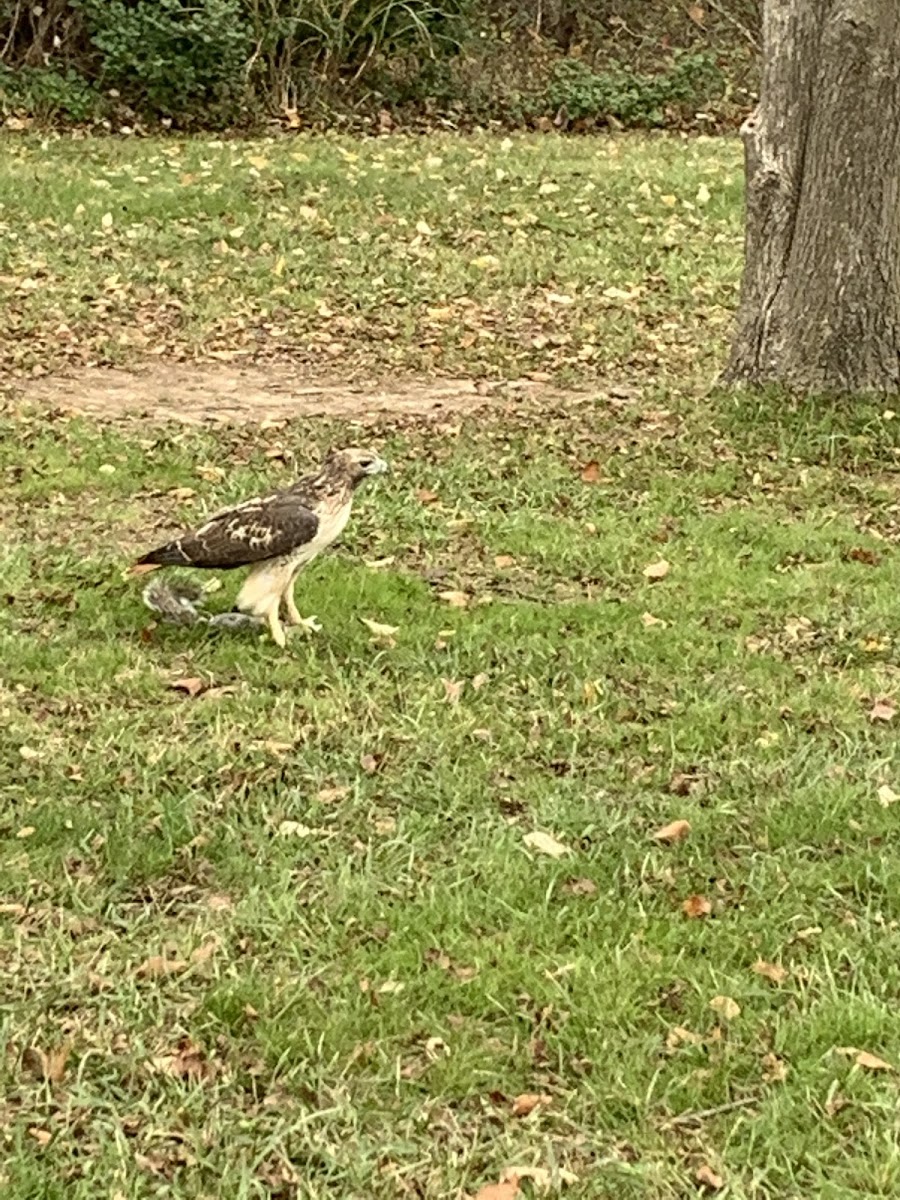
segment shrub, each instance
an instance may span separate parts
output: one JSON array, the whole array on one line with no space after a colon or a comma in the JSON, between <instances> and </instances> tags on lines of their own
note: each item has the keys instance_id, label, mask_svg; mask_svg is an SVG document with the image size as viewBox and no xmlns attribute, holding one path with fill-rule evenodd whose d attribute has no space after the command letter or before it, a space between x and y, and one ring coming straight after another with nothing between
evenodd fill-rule
<instances>
[{"instance_id":1,"label":"shrub","mask_svg":"<svg viewBox=\"0 0 900 1200\"><path fill-rule=\"evenodd\" d=\"M7 116L16 112L25 112L41 121L63 120L85 122L99 115L103 100L93 86L72 68L63 69L23 67L16 71L0 64L0 116Z\"/></svg>"},{"instance_id":2,"label":"shrub","mask_svg":"<svg viewBox=\"0 0 900 1200\"><path fill-rule=\"evenodd\" d=\"M658 126L666 122L666 108L688 105L699 108L723 87L723 78L712 54L702 52L678 56L669 72L651 75L638 74L617 63L607 70L598 73L580 59L565 58L555 64L547 98L554 109L564 109L572 120L587 118L614 118L627 126Z\"/></svg>"},{"instance_id":3,"label":"shrub","mask_svg":"<svg viewBox=\"0 0 900 1200\"><path fill-rule=\"evenodd\" d=\"M193 110L233 110L242 95L245 79L245 65L251 51L251 30L244 14L242 0L127 0L79 0L92 44L100 54L99 82L105 87L114 87L126 101L138 109L149 110L182 120L193 115Z\"/></svg>"}]
</instances>

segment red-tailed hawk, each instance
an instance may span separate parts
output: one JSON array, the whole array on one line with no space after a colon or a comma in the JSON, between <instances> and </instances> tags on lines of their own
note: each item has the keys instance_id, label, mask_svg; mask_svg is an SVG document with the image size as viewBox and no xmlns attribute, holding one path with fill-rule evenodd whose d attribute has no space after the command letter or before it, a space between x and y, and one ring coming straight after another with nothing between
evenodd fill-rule
<instances>
[{"instance_id":1,"label":"red-tailed hawk","mask_svg":"<svg viewBox=\"0 0 900 1200\"><path fill-rule=\"evenodd\" d=\"M238 595L234 610L267 622L274 641L281 647L287 643L279 612L283 606L287 623L315 629L315 618L302 619L294 601L294 585L300 570L340 536L350 517L354 490L367 477L387 470L387 463L372 451L354 448L331 452L318 471L275 493L252 498L216 513L201 526L147 553L131 569L132 574L142 574L168 565L223 570L252 565Z\"/></svg>"}]
</instances>

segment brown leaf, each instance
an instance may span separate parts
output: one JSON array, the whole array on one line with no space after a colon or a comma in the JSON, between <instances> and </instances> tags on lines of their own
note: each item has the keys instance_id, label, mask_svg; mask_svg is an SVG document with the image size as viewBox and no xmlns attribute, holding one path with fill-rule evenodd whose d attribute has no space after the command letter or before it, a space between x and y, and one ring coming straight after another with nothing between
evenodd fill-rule
<instances>
[{"instance_id":1,"label":"brown leaf","mask_svg":"<svg viewBox=\"0 0 900 1200\"><path fill-rule=\"evenodd\" d=\"M567 881L563 889L568 893L574 896L592 896L597 894L598 889L596 883L592 880L588 878L575 878Z\"/></svg>"},{"instance_id":2,"label":"brown leaf","mask_svg":"<svg viewBox=\"0 0 900 1200\"><path fill-rule=\"evenodd\" d=\"M494 564L497 569L508 569L515 566L517 561L513 556L507 555L497 555L494 559Z\"/></svg>"},{"instance_id":3,"label":"brown leaf","mask_svg":"<svg viewBox=\"0 0 900 1200\"><path fill-rule=\"evenodd\" d=\"M442 600L452 607L461 608L467 608L470 602L470 598L468 594L464 592L456 590L443 591L438 593L438 598Z\"/></svg>"},{"instance_id":4,"label":"brown leaf","mask_svg":"<svg viewBox=\"0 0 900 1200\"><path fill-rule=\"evenodd\" d=\"M525 1117L535 1110L540 1104L548 1104L551 1098L547 1094L525 1093L518 1096L513 1100L511 1110L511 1115L518 1118Z\"/></svg>"},{"instance_id":5,"label":"brown leaf","mask_svg":"<svg viewBox=\"0 0 900 1200\"><path fill-rule=\"evenodd\" d=\"M712 912L712 904L708 898L699 894L695 894L688 897L682 904L682 910L687 917L692 918L700 918L709 916Z\"/></svg>"},{"instance_id":6,"label":"brown leaf","mask_svg":"<svg viewBox=\"0 0 900 1200\"><path fill-rule=\"evenodd\" d=\"M653 839L666 845L670 845L685 839L691 831L691 825L687 820L678 819L656 830L652 835Z\"/></svg>"},{"instance_id":7,"label":"brown leaf","mask_svg":"<svg viewBox=\"0 0 900 1200\"><path fill-rule=\"evenodd\" d=\"M416 493L417 498L422 505L427 505L435 503L440 499L436 492L426 489L419 489Z\"/></svg>"},{"instance_id":8,"label":"brown leaf","mask_svg":"<svg viewBox=\"0 0 900 1200\"><path fill-rule=\"evenodd\" d=\"M706 15L706 11L701 4L694 3L688 7L687 12L689 19L702 28L705 27Z\"/></svg>"},{"instance_id":9,"label":"brown leaf","mask_svg":"<svg viewBox=\"0 0 900 1200\"><path fill-rule=\"evenodd\" d=\"M514 1200L521 1195L517 1176L512 1176L504 1182L483 1187L476 1194L474 1200Z\"/></svg>"},{"instance_id":10,"label":"brown leaf","mask_svg":"<svg viewBox=\"0 0 900 1200\"><path fill-rule=\"evenodd\" d=\"M350 792L350 788L347 786L330 786L321 788L316 795L316 799L319 803L326 804L333 803L346 797Z\"/></svg>"},{"instance_id":11,"label":"brown leaf","mask_svg":"<svg viewBox=\"0 0 900 1200\"><path fill-rule=\"evenodd\" d=\"M183 692L190 697L195 697L202 693L204 689L204 681L198 677L190 677L172 681L169 685L172 690Z\"/></svg>"},{"instance_id":12,"label":"brown leaf","mask_svg":"<svg viewBox=\"0 0 900 1200\"><path fill-rule=\"evenodd\" d=\"M446 679L442 679L446 702L452 706L458 706L461 694L465 685L465 681L455 681Z\"/></svg>"},{"instance_id":13,"label":"brown leaf","mask_svg":"<svg viewBox=\"0 0 900 1200\"><path fill-rule=\"evenodd\" d=\"M724 1181L723 1177L716 1173L709 1165L704 1163L697 1170L695 1174L695 1180L697 1184L706 1190L711 1191L720 1191L724 1186Z\"/></svg>"},{"instance_id":14,"label":"brown leaf","mask_svg":"<svg viewBox=\"0 0 900 1200\"><path fill-rule=\"evenodd\" d=\"M702 782L697 776L686 772L675 772L671 777L668 784L668 790L672 795L685 796L690 795L700 787Z\"/></svg>"},{"instance_id":15,"label":"brown leaf","mask_svg":"<svg viewBox=\"0 0 900 1200\"><path fill-rule=\"evenodd\" d=\"M886 1071L891 1072L895 1069L890 1063L864 1050L859 1050L854 1059L854 1064L866 1070L875 1071Z\"/></svg>"},{"instance_id":16,"label":"brown leaf","mask_svg":"<svg viewBox=\"0 0 900 1200\"><path fill-rule=\"evenodd\" d=\"M859 547L850 549L847 553L845 557L850 560L859 562L871 566L878 566L881 560L880 557L873 549Z\"/></svg>"},{"instance_id":17,"label":"brown leaf","mask_svg":"<svg viewBox=\"0 0 900 1200\"><path fill-rule=\"evenodd\" d=\"M896 714L896 710L892 702L887 699L879 699L874 704L869 713L870 721L891 722Z\"/></svg>"},{"instance_id":18,"label":"brown leaf","mask_svg":"<svg viewBox=\"0 0 900 1200\"><path fill-rule=\"evenodd\" d=\"M27 1047L22 1054L22 1065L30 1074L43 1081L53 1083L58 1083L62 1081L73 1046L72 1040L66 1040L62 1045L47 1053L36 1047Z\"/></svg>"},{"instance_id":19,"label":"brown leaf","mask_svg":"<svg viewBox=\"0 0 900 1200\"><path fill-rule=\"evenodd\" d=\"M178 1044L174 1053L155 1057L151 1061L153 1067L158 1071L178 1078L197 1081L212 1078L216 1072L214 1064L209 1061L202 1047L185 1037Z\"/></svg>"},{"instance_id":20,"label":"brown leaf","mask_svg":"<svg viewBox=\"0 0 900 1200\"><path fill-rule=\"evenodd\" d=\"M712 998L709 1003L709 1007L727 1021L733 1020L740 1016L741 1012L740 1006L733 998L724 995L720 995Z\"/></svg>"},{"instance_id":21,"label":"brown leaf","mask_svg":"<svg viewBox=\"0 0 900 1200\"><path fill-rule=\"evenodd\" d=\"M645 578L654 582L664 579L669 573L671 568L669 562L663 559L649 564L644 568L642 573Z\"/></svg>"},{"instance_id":22,"label":"brown leaf","mask_svg":"<svg viewBox=\"0 0 900 1200\"><path fill-rule=\"evenodd\" d=\"M595 484L599 482L601 478L599 464L596 460L591 460L581 469L580 476L582 482L589 484Z\"/></svg>"},{"instance_id":23,"label":"brown leaf","mask_svg":"<svg viewBox=\"0 0 900 1200\"><path fill-rule=\"evenodd\" d=\"M778 985L784 982L787 978L789 973L788 970L779 964L767 962L760 958L753 964L752 968L753 972L767 979L771 982Z\"/></svg>"},{"instance_id":24,"label":"brown leaf","mask_svg":"<svg viewBox=\"0 0 900 1200\"><path fill-rule=\"evenodd\" d=\"M762 1061L763 1073L762 1077L765 1082L782 1082L787 1078L788 1070L787 1064L774 1053L770 1052L763 1056Z\"/></svg>"},{"instance_id":25,"label":"brown leaf","mask_svg":"<svg viewBox=\"0 0 900 1200\"><path fill-rule=\"evenodd\" d=\"M218 948L218 943L214 938L206 942L192 952L190 959L191 964L198 964L206 962L214 955Z\"/></svg>"},{"instance_id":26,"label":"brown leaf","mask_svg":"<svg viewBox=\"0 0 900 1200\"><path fill-rule=\"evenodd\" d=\"M669 1029L666 1038L666 1046L670 1049L675 1049L682 1045L698 1045L703 1043L703 1036L682 1026L675 1026Z\"/></svg>"},{"instance_id":27,"label":"brown leaf","mask_svg":"<svg viewBox=\"0 0 900 1200\"><path fill-rule=\"evenodd\" d=\"M170 975L178 974L186 970L191 965L187 960L175 959L170 959L163 956L151 956L142 962L137 968L135 974L137 978L153 979L166 977Z\"/></svg>"},{"instance_id":28,"label":"brown leaf","mask_svg":"<svg viewBox=\"0 0 900 1200\"><path fill-rule=\"evenodd\" d=\"M360 767L368 774L374 774L380 767L383 755L363 754L360 759Z\"/></svg>"}]
</instances>

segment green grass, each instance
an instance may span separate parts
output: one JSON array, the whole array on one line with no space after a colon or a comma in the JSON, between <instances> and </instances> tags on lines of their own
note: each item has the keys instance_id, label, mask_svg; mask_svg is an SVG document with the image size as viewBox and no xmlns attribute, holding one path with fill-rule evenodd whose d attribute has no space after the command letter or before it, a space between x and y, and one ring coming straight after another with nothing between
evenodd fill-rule
<instances>
[{"instance_id":1,"label":"green grass","mask_svg":"<svg viewBox=\"0 0 900 1200\"><path fill-rule=\"evenodd\" d=\"M700 1165L720 1173L727 1197L895 1196L900 1185L896 1073L858 1066L849 1047L900 1065L900 878L892 788L900 793L896 722L871 719L875 700L898 696L896 420L864 403L842 409L695 392L685 384L713 352L697 331L638 397L516 407L442 425L387 421L366 433L395 470L363 492L340 551L308 570L297 595L326 628L281 652L254 635L154 626L121 567L170 528L288 473L267 451L292 446L304 466L348 430L328 421L214 432L56 418L10 404L1 420L0 738L0 1014L7 1051L0 1067L0 1180L4 1200L178 1197L460 1198L518 1165L548 1170L551 1194L643 1200L695 1196ZM625 142L631 177L692 194L716 159L733 170L733 145ZM140 145L60 143L43 153L56 189L102 156L139 158ZM561 177L598 163L605 143L545 142ZM540 274L541 242L494 245L502 274ZM678 248L679 292L692 296L717 254L697 241L705 266ZM69 1041L72 1052L60 1082L42 1081L29 1046L47 1053ZM651 834L675 818L691 822L690 837L666 848ZM313 176L338 152L326 143L302 143ZM736 264L730 243L718 263L722 293L733 294ZM435 258L413 284L436 293L447 263ZM557 860L527 846L537 830L568 848ZM510 1113L521 1092L549 1097L530 1117ZM371 637L360 616L398 627L393 643ZM695 894L709 899L710 916L691 920L681 906ZM199 339L212 293L183 317ZM599 225L618 220L617 192L598 200ZM162 978L141 965L161 955L182 965ZM200 677L210 690L192 699L169 685ZM752 970L759 958L788 972L777 984ZM444 151L462 157L494 144L459 141ZM642 571L663 557L671 570L655 584ZM238 581L225 575L216 606L227 607ZM741 1009L728 1020L710 1002L724 995ZM207 462L228 468L218 483L197 476ZM440 599L450 589L471 597L464 610ZM651 303L642 297L633 318L643 328ZM394 142L357 147L390 158ZM610 318L586 301L584 320ZM734 202L718 218L737 227ZM601 479L580 478L593 459Z\"/></svg>"},{"instance_id":2,"label":"green grass","mask_svg":"<svg viewBox=\"0 0 900 1200\"><path fill-rule=\"evenodd\" d=\"M190 356L200 348L227 355L282 353L348 370L472 372L493 375L535 371L565 379L583 378L614 365L644 374L693 368L708 371L734 296L741 244L739 154L734 143L653 139L445 138L275 140L271 142L6 139L0 164L0 277L6 320L0 335L0 365L24 372L65 363L121 362L136 352Z\"/></svg>"}]
</instances>

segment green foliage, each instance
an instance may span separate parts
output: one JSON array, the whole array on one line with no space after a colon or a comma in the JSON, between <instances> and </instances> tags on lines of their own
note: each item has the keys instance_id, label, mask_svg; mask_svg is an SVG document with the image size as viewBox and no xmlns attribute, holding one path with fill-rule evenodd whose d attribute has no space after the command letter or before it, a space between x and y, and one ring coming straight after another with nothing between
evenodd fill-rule
<instances>
[{"instance_id":1,"label":"green foliage","mask_svg":"<svg viewBox=\"0 0 900 1200\"><path fill-rule=\"evenodd\" d=\"M724 80L714 56L706 52L679 55L669 71L651 75L639 74L618 63L599 73L580 59L566 58L555 64L548 95L553 108L564 108L572 119L592 118L605 119L611 117L629 126L659 126L665 123L668 109L685 105L698 106L721 91Z\"/></svg>"},{"instance_id":2,"label":"green foliage","mask_svg":"<svg viewBox=\"0 0 900 1200\"><path fill-rule=\"evenodd\" d=\"M467 0L446 0L439 5L428 0L272 0L263 7L261 0L246 0L253 21L254 35L264 57L277 69L303 61L327 76L361 76L384 56L413 55L432 60L457 51L466 35Z\"/></svg>"},{"instance_id":3,"label":"green foliage","mask_svg":"<svg viewBox=\"0 0 900 1200\"><path fill-rule=\"evenodd\" d=\"M46 121L65 119L77 122L84 122L97 115L102 102L97 90L74 67L64 70L24 67L16 72L0 63L0 114L5 116L18 111L26 112Z\"/></svg>"},{"instance_id":4,"label":"green foliage","mask_svg":"<svg viewBox=\"0 0 900 1200\"><path fill-rule=\"evenodd\" d=\"M104 86L116 88L127 101L142 109L182 119L193 106L216 110L234 105L243 87L245 65L251 50L251 32L241 0L138 0L138 4L128 4L123 0L81 0L92 44L101 54L100 79Z\"/></svg>"}]
</instances>

